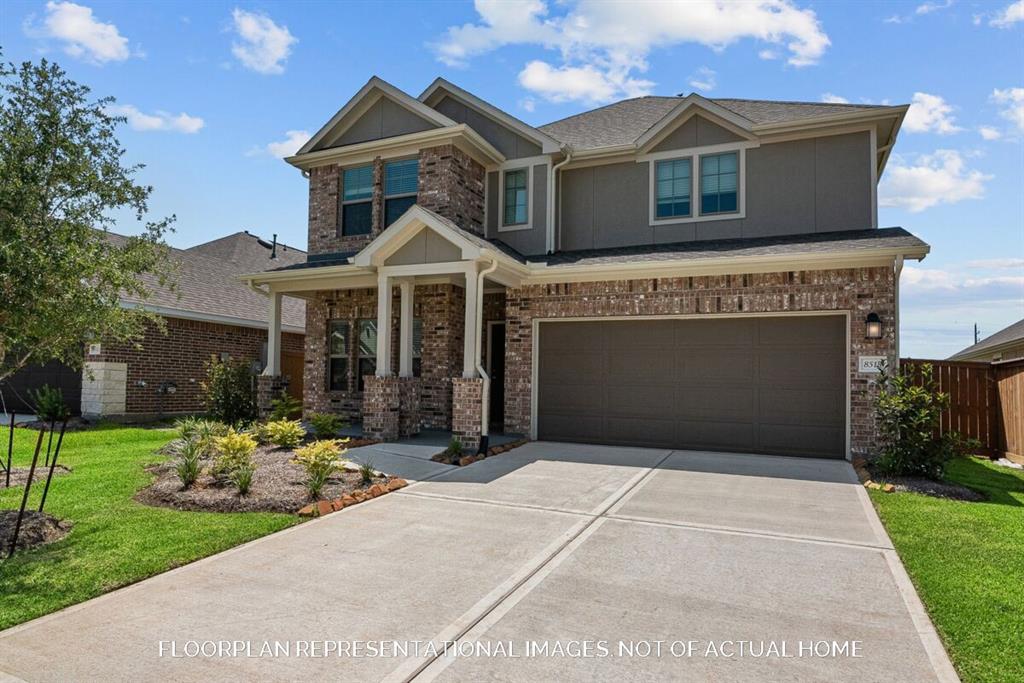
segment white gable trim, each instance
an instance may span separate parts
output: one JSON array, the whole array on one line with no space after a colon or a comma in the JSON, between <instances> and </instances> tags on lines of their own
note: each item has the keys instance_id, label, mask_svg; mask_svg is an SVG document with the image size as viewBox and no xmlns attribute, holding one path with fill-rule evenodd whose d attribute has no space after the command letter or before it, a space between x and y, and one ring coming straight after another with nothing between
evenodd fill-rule
<instances>
[{"instance_id":1,"label":"white gable trim","mask_svg":"<svg viewBox=\"0 0 1024 683\"><path fill-rule=\"evenodd\" d=\"M374 75L302 148L297 152L296 156L310 152L327 137L332 134L336 137L344 132L349 126L342 125L346 117L373 103L382 96L386 96L401 106L441 127L456 126L455 122L437 111Z\"/></svg>"},{"instance_id":2,"label":"white gable trim","mask_svg":"<svg viewBox=\"0 0 1024 683\"><path fill-rule=\"evenodd\" d=\"M684 98L670 111L635 141L636 147L644 153L655 146L666 136L694 115L700 113L713 122L748 140L754 141L758 138L752 131L753 125L751 121L695 93Z\"/></svg>"},{"instance_id":3,"label":"white gable trim","mask_svg":"<svg viewBox=\"0 0 1024 683\"><path fill-rule=\"evenodd\" d=\"M512 116L498 108L442 78L438 77L419 97L420 101L431 107L435 106L446 94L475 109L489 118L502 125L539 144L545 154L560 152L561 145L558 141L544 133Z\"/></svg>"},{"instance_id":4,"label":"white gable trim","mask_svg":"<svg viewBox=\"0 0 1024 683\"><path fill-rule=\"evenodd\" d=\"M394 253L423 229L431 229L460 249L462 258L466 260L474 260L481 257L483 249L479 246L418 205L413 205L410 209L379 235L353 258L353 264L362 267L383 265L386 259Z\"/></svg>"}]
</instances>

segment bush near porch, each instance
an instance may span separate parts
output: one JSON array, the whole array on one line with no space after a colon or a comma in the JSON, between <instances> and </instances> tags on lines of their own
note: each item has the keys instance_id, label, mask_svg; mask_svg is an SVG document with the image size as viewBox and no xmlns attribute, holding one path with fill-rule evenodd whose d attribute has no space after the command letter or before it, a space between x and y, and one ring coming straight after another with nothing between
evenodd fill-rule
<instances>
[{"instance_id":1,"label":"bush near porch","mask_svg":"<svg viewBox=\"0 0 1024 683\"><path fill-rule=\"evenodd\" d=\"M54 480L47 498L46 512L74 524L69 534L59 541L20 553L0 563L0 629L7 628L298 523L296 515L259 512L231 513L189 512L144 506L132 498L153 479L143 467L163 460L155 453L176 435L171 429L149 429L102 425L94 429L66 434L60 460L73 471ZM37 433L31 429L16 429L14 465L28 466ZM0 509L16 509L20 504L23 487L0 488ZM37 508L43 487L33 486L28 508Z\"/></svg>"}]
</instances>

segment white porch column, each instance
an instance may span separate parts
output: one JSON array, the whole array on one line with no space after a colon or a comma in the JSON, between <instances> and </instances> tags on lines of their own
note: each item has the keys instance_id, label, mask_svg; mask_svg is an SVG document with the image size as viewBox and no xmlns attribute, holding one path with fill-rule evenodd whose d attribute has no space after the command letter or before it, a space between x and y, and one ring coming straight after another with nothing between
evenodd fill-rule
<instances>
[{"instance_id":1,"label":"white porch column","mask_svg":"<svg viewBox=\"0 0 1024 683\"><path fill-rule=\"evenodd\" d=\"M399 372L399 377L413 377L413 304L414 288L413 281L408 279L399 281L400 297L400 329L399 352L400 365Z\"/></svg>"},{"instance_id":2,"label":"white porch column","mask_svg":"<svg viewBox=\"0 0 1024 683\"><path fill-rule=\"evenodd\" d=\"M277 292L270 292L268 299L268 330L267 361L263 374L270 376L280 375L281 371L281 311L282 295Z\"/></svg>"},{"instance_id":3,"label":"white porch column","mask_svg":"<svg viewBox=\"0 0 1024 683\"><path fill-rule=\"evenodd\" d=\"M388 276L381 274L378 279L377 343L376 376L381 377L391 376L391 342L390 338L391 332L392 303L391 280Z\"/></svg>"},{"instance_id":4,"label":"white porch column","mask_svg":"<svg viewBox=\"0 0 1024 683\"><path fill-rule=\"evenodd\" d=\"M476 266L474 262L466 272L465 301L464 346L464 361L463 378L472 378L477 376L475 352L476 346L476 338L480 331L480 321L478 320L476 303L478 286Z\"/></svg>"}]
</instances>

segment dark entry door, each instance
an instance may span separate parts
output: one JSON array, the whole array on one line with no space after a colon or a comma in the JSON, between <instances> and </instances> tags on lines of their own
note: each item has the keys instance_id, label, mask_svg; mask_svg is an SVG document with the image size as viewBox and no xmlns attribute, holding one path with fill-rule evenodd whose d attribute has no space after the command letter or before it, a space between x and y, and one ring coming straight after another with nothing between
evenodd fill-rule
<instances>
[{"instance_id":1,"label":"dark entry door","mask_svg":"<svg viewBox=\"0 0 1024 683\"><path fill-rule=\"evenodd\" d=\"M540 439L659 447L841 458L845 455L846 409L846 336L843 315L706 319L546 322L539 326L537 433Z\"/></svg>"}]
</instances>

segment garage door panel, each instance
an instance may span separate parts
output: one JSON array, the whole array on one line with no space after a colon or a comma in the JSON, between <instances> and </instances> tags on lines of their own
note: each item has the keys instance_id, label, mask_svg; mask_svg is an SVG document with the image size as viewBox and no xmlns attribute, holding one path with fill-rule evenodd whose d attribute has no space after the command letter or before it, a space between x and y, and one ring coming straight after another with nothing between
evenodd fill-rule
<instances>
[{"instance_id":1,"label":"garage door panel","mask_svg":"<svg viewBox=\"0 0 1024 683\"><path fill-rule=\"evenodd\" d=\"M657 349L650 352L635 352L615 353L610 350L607 359L607 379L614 384L622 382L639 381L647 382L670 381L674 374L675 361L670 352Z\"/></svg>"},{"instance_id":2,"label":"garage door panel","mask_svg":"<svg viewBox=\"0 0 1024 683\"><path fill-rule=\"evenodd\" d=\"M753 421L757 415L757 400L756 389L748 386L733 387L709 384L677 386L675 408L678 416L683 419L713 419L741 421Z\"/></svg>"},{"instance_id":3,"label":"garage door panel","mask_svg":"<svg viewBox=\"0 0 1024 683\"><path fill-rule=\"evenodd\" d=\"M755 344L757 336L756 320L730 319L703 319L701 320L679 320L673 321L676 332L676 345L680 347L699 346L712 346L737 345L750 347Z\"/></svg>"},{"instance_id":4,"label":"garage door panel","mask_svg":"<svg viewBox=\"0 0 1024 683\"><path fill-rule=\"evenodd\" d=\"M734 381L738 380L748 382L755 378L757 358L752 354L750 347L726 347L722 348L706 347L676 349L678 369L676 379L684 382L694 380Z\"/></svg>"},{"instance_id":5,"label":"garage door panel","mask_svg":"<svg viewBox=\"0 0 1024 683\"><path fill-rule=\"evenodd\" d=\"M639 320L542 323L539 330L537 427L539 438L589 442L843 458L846 438L846 322L844 316L793 316L708 319Z\"/></svg>"}]
</instances>

